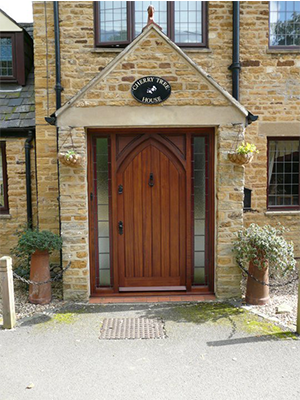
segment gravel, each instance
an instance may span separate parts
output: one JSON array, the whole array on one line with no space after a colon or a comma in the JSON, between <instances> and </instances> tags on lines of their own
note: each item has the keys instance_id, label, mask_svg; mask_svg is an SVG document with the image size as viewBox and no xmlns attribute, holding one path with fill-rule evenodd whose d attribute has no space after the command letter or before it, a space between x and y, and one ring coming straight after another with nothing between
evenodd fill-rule
<instances>
[{"instance_id":1,"label":"gravel","mask_svg":"<svg viewBox=\"0 0 300 400\"><path fill-rule=\"evenodd\" d=\"M62 291L62 282L56 282L52 284L52 300L49 304L43 305L39 305L33 304L28 302L28 286L22 283L14 282L15 301L16 317L17 320L27 317L29 317L37 313L41 313L50 314L55 312L67 303L63 300ZM2 318L2 300L0 302L0 321ZM1 290L0 292L0 300L1 300Z\"/></svg>"},{"instance_id":2,"label":"gravel","mask_svg":"<svg viewBox=\"0 0 300 400\"><path fill-rule=\"evenodd\" d=\"M272 319L284 326L295 331L297 320L298 286L299 282L297 270L289 274L289 276L282 278L270 278L270 284L280 284L287 282L291 280L296 279L293 283L280 287L276 288L270 287L270 299L269 303L263 306L246 306L249 310ZM278 307L283 305L287 307L284 308L290 308L291 312L279 313L276 312L277 307ZM242 280L242 288L243 298L244 298L246 289L246 285L247 279L244 277Z\"/></svg>"}]
</instances>

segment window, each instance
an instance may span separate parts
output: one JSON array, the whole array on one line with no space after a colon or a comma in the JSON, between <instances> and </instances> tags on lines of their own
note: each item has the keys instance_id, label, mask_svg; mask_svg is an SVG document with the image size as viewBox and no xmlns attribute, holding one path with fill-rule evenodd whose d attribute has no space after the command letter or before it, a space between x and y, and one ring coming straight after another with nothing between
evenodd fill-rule
<instances>
[{"instance_id":1,"label":"window","mask_svg":"<svg viewBox=\"0 0 300 400\"><path fill-rule=\"evenodd\" d=\"M206 19L207 11L207 3L199 1L154 1L150 2L140 1L135 2L117 1L101 1L95 3L95 42L96 46L106 46L123 47L130 43L133 39L141 33L142 29L146 26L148 17L147 10L149 4L153 5L155 9L154 21L161 27L163 32L179 45L189 47L205 47L207 44Z\"/></svg>"},{"instance_id":2,"label":"window","mask_svg":"<svg viewBox=\"0 0 300 400\"><path fill-rule=\"evenodd\" d=\"M270 36L269 41L270 47L300 47L300 1L270 1Z\"/></svg>"},{"instance_id":3,"label":"window","mask_svg":"<svg viewBox=\"0 0 300 400\"><path fill-rule=\"evenodd\" d=\"M0 36L0 76L1 80L15 80L16 73L14 64L15 60L14 53L14 34L8 34L10 33L5 34L1 33Z\"/></svg>"},{"instance_id":4,"label":"window","mask_svg":"<svg viewBox=\"0 0 300 400\"><path fill-rule=\"evenodd\" d=\"M270 138L268 141L268 208L275 208L279 209L286 208L292 208L299 209L300 203L299 167L300 139L296 138L285 139L279 138Z\"/></svg>"},{"instance_id":5,"label":"window","mask_svg":"<svg viewBox=\"0 0 300 400\"><path fill-rule=\"evenodd\" d=\"M0 214L7 214L8 212L8 204L7 187L7 183L6 162L5 142L1 141L0 144Z\"/></svg>"}]
</instances>

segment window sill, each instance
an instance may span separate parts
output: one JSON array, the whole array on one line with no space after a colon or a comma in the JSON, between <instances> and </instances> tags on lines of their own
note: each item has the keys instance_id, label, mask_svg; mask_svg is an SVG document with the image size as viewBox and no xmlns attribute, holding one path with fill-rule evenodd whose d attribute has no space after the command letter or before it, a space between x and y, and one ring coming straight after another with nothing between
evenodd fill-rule
<instances>
[{"instance_id":1,"label":"window sill","mask_svg":"<svg viewBox=\"0 0 300 400\"><path fill-rule=\"evenodd\" d=\"M300 49L275 49L271 48L273 49L267 49L266 52L268 54L298 54L300 53Z\"/></svg>"},{"instance_id":2,"label":"window sill","mask_svg":"<svg viewBox=\"0 0 300 400\"><path fill-rule=\"evenodd\" d=\"M119 53L123 51L125 47L121 48L108 48L100 47L98 48L93 48L91 51L91 53L111 53L115 54ZM197 54L204 53L212 53L212 50L208 48L200 48L202 47L197 48L193 48L181 47L182 51L183 51L188 54L197 53Z\"/></svg>"},{"instance_id":3,"label":"window sill","mask_svg":"<svg viewBox=\"0 0 300 400\"><path fill-rule=\"evenodd\" d=\"M267 216L273 216L280 215L278 216L293 215L300 215L300 210L277 210L275 211L269 210L265 212L266 217Z\"/></svg>"},{"instance_id":4,"label":"window sill","mask_svg":"<svg viewBox=\"0 0 300 400\"><path fill-rule=\"evenodd\" d=\"M123 49L124 51L124 48L94 48L90 51L93 53L118 53L122 52Z\"/></svg>"},{"instance_id":5,"label":"window sill","mask_svg":"<svg viewBox=\"0 0 300 400\"><path fill-rule=\"evenodd\" d=\"M0 214L0 219L10 219L13 217L9 214Z\"/></svg>"},{"instance_id":6,"label":"window sill","mask_svg":"<svg viewBox=\"0 0 300 400\"><path fill-rule=\"evenodd\" d=\"M197 54L204 53L212 53L212 50L209 48L203 48L199 47L197 48L193 48L181 47L181 50L188 54L191 53L199 53Z\"/></svg>"}]
</instances>

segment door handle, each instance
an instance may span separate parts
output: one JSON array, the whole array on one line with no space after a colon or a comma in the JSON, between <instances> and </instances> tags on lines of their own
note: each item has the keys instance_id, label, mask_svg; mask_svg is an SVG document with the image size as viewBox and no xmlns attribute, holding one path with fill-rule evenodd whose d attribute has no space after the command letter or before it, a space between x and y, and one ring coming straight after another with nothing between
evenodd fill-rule
<instances>
[{"instance_id":1,"label":"door handle","mask_svg":"<svg viewBox=\"0 0 300 400\"><path fill-rule=\"evenodd\" d=\"M119 229L119 234L122 235L123 233L123 221L119 221L118 225Z\"/></svg>"},{"instance_id":2,"label":"door handle","mask_svg":"<svg viewBox=\"0 0 300 400\"><path fill-rule=\"evenodd\" d=\"M153 173L150 173L149 184L150 187L153 187L154 185L154 178Z\"/></svg>"}]
</instances>

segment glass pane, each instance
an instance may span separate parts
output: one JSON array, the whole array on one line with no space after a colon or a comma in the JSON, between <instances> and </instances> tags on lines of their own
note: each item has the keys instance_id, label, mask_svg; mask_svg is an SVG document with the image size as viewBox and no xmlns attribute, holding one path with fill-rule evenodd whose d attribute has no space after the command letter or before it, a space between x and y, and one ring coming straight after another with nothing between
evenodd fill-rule
<instances>
[{"instance_id":1,"label":"glass pane","mask_svg":"<svg viewBox=\"0 0 300 400\"><path fill-rule=\"evenodd\" d=\"M270 42L271 46L299 46L299 39L298 26L300 18L300 12L299 1L275 2L271 1L270 4Z\"/></svg>"},{"instance_id":2,"label":"glass pane","mask_svg":"<svg viewBox=\"0 0 300 400\"><path fill-rule=\"evenodd\" d=\"M1 59L0 68L0 76L11 76L13 75L12 64L12 39L10 38L0 38L0 61Z\"/></svg>"},{"instance_id":3,"label":"glass pane","mask_svg":"<svg viewBox=\"0 0 300 400\"><path fill-rule=\"evenodd\" d=\"M101 286L110 286L110 270L100 270L100 274L99 272Z\"/></svg>"},{"instance_id":4,"label":"glass pane","mask_svg":"<svg viewBox=\"0 0 300 400\"><path fill-rule=\"evenodd\" d=\"M193 178L192 182L193 186L194 222L194 279L193 284L205 284L205 269L204 271L205 263L205 231L206 215L205 211L206 197L205 189L206 165L206 160L205 156L206 152L206 147L205 138L201 137L193 137Z\"/></svg>"},{"instance_id":5,"label":"glass pane","mask_svg":"<svg viewBox=\"0 0 300 400\"><path fill-rule=\"evenodd\" d=\"M174 19L175 25L175 42L180 43L200 43L203 41L202 32L202 2L198 1L176 1L174 5L175 11Z\"/></svg>"},{"instance_id":6,"label":"glass pane","mask_svg":"<svg viewBox=\"0 0 300 400\"><path fill-rule=\"evenodd\" d=\"M273 140L269 142L269 158L268 162L269 166L269 205L287 206L290 205L298 205L299 181L299 140Z\"/></svg>"},{"instance_id":7,"label":"glass pane","mask_svg":"<svg viewBox=\"0 0 300 400\"><path fill-rule=\"evenodd\" d=\"M109 186L110 182L109 175L109 155L108 153L109 143L107 138L97 138L94 149L94 153L96 153L96 158L94 161L96 172L95 174L97 191L98 215L98 241L99 263L99 280L98 284L101 286L110 286L110 258L109 254L110 250L110 240L109 236L110 232L109 227Z\"/></svg>"},{"instance_id":8,"label":"glass pane","mask_svg":"<svg viewBox=\"0 0 300 400\"><path fill-rule=\"evenodd\" d=\"M153 5L155 10L155 15L154 19L156 23L160 26L165 34L167 34L167 1L136 1L135 4L135 12L134 16L135 20L135 28L134 37L138 36L142 31L142 29L146 26L148 17L147 8L148 10L149 5Z\"/></svg>"},{"instance_id":9,"label":"glass pane","mask_svg":"<svg viewBox=\"0 0 300 400\"><path fill-rule=\"evenodd\" d=\"M127 33L127 10L126 1L99 1L99 11L100 29L100 33L99 42L119 42L128 40Z\"/></svg>"},{"instance_id":10,"label":"glass pane","mask_svg":"<svg viewBox=\"0 0 300 400\"><path fill-rule=\"evenodd\" d=\"M203 268L195 268L194 273L194 283L197 284L205 284L205 269Z\"/></svg>"},{"instance_id":11,"label":"glass pane","mask_svg":"<svg viewBox=\"0 0 300 400\"><path fill-rule=\"evenodd\" d=\"M0 146L0 207L3 207L4 205L4 192L3 169L3 162L2 153L2 149Z\"/></svg>"}]
</instances>

